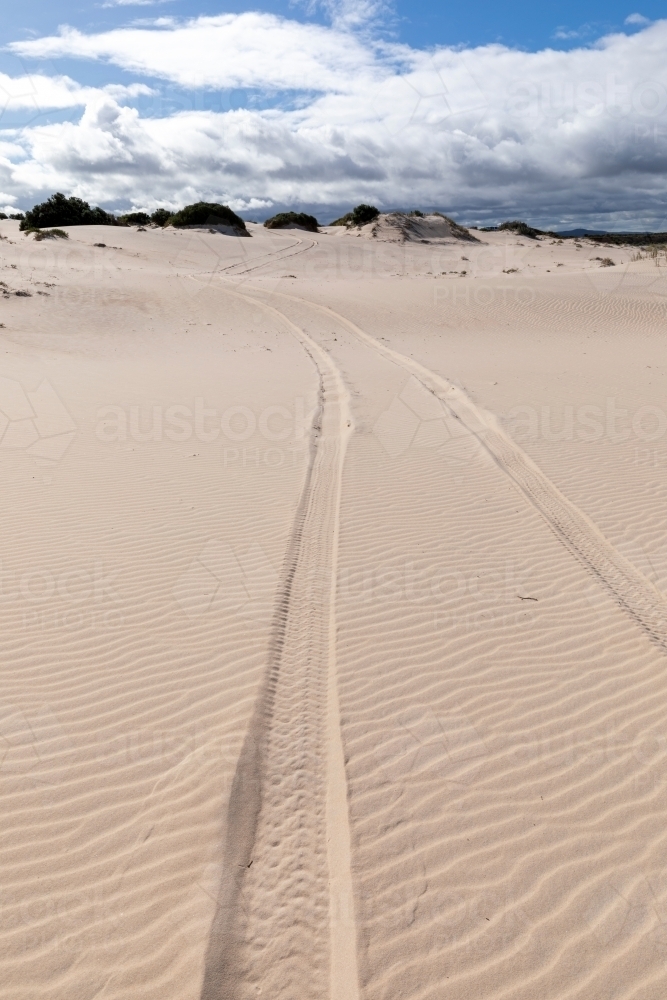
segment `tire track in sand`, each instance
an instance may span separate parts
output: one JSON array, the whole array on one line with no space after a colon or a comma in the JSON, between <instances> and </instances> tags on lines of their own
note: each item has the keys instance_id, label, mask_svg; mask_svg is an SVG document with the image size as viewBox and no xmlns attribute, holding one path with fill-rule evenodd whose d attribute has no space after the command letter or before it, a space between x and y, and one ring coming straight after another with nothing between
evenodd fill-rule
<instances>
[{"instance_id":1,"label":"tire track in sand","mask_svg":"<svg viewBox=\"0 0 667 1000\"><path fill-rule=\"evenodd\" d=\"M236 770L229 805L222 881L206 958L201 1000L245 1000L258 994L286 1000L358 1000L356 936L352 898L347 787L341 734L336 671L336 588L341 484L346 448L352 429L348 393L338 370L326 352L286 316L256 298L229 291L231 295L262 306L292 332L313 360L320 379L318 405L312 428L308 468L285 557L274 612L267 668Z\"/></svg>"},{"instance_id":2,"label":"tire track in sand","mask_svg":"<svg viewBox=\"0 0 667 1000\"><path fill-rule=\"evenodd\" d=\"M317 241L311 240L308 246L303 246L305 240L297 238L295 243L288 247L277 250L271 251L256 258L250 258L246 261L242 261L221 269L216 273L230 277L240 276L269 265L301 254L310 250L315 246L319 245ZM267 256L268 260L263 260L262 263L254 264L253 261L262 258ZM231 273L235 267L242 267L245 269ZM252 267L243 267L247 263L253 263ZM301 247L301 249L294 249L297 247Z\"/></svg>"},{"instance_id":3,"label":"tire track in sand","mask_svg":"<svg viewBox=\"0 0 667 1000\"><path fill-rule=\"evenodd\" d=\"M385 357L412 374L435 396L444 404L450 415L475 437L497 465L512 481L537 510L559 539L660 649L667 654L667 602L663 594L610 543L591 519L566 497L504 430L495 416L473 402L461 388L412 359L384 345L348 319L330 308L299 297L276 291L272 294L324 312Z\"/></svg>"}]
</instances>

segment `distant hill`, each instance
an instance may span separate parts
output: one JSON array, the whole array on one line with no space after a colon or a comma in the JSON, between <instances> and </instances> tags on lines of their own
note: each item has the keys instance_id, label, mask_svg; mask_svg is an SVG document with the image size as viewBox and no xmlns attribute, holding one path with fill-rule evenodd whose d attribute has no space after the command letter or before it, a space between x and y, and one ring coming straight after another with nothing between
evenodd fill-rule
<instances>
[{"instance_id":1,"label":"distant hill","mask_svg":"<svg viewBox=\"0 0 667 1000\"><path fill-rule=\"evenodd\" d=\"M591 230L582 228L579 228L567 231L555 231L554 234L560 237L581 237L589 235L594 235L599 236L606 235L605 231Z\"/></svg>"}]
</instances>

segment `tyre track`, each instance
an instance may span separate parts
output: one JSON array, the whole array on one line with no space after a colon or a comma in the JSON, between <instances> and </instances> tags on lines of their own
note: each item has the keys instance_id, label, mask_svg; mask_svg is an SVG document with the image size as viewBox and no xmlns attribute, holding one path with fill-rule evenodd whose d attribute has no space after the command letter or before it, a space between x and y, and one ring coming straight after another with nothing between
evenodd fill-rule
<instances>
[{"instance_id":1,"label":"tyre track","mask_svg":"<svg viewBox=\"0 0 667 1000\"><path fill-rule=\"evenodd\" d=\"M258 985L270 997L298 1000L357 1000L356 928L353 915L346 782L337 693L335 595L342 472L348 439L352 432L348 394L340 374L325 351L282 313L265 303L260 303L294 334L314 362L319 376L318 405L313 423L308 468L285 557L274 612L267 668L237 767L229 803L222 881L206 959L201 1000L241 1000L256 995ZM256 305L259 300L229 290L229 294Z\"/></svg>"},{"instance_id":2,"label":"tyre track","mask_svg":"<svg viewBox=\"0 0 667 1000\"><path fill-rule=\"evenodd\" d=\"M273 263L299 255L308 251L319 244L314 240L310 241L309 245L304 247L303 245L305 241L302 239L297 239L295 243L290 246L281 250L276 250L260 256L270 258L260 263L243 269L238 271L233 271L234 268L241 267L249 261L237 262L237 263L221 269L217 274L224 274L228 277L240 276ZM301 249L293 249L296 247L301 247ZM287 252L294 250L294 252Z\"/></svg>"},{"instance_id":3,"label":"tyre track","mask_svg":"<svg viewBox=\"0 0 667 1000\"><path fill-rule=\"evenodd\" d=\"M663 652L667 652L667 603L661 592L606 539L591 519L563 495L522 449L512 441L493 414L476 405L461 388L412 359L384 345L348 319L330 308L293 295L273 291L274 295L317 309L342 324L358 338L413 375L444 404L450 415L475 437L497 465L536 509L561 541L611 595L618 604Z\"/></svg>"}]
</instances>

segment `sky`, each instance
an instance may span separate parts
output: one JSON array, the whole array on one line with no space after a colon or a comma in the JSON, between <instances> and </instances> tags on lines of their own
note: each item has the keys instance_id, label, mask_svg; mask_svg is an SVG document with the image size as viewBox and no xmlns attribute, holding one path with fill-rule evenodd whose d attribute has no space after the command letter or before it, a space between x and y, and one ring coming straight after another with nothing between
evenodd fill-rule
<instances>
[{"instance_id":1,"label":"sky","mask_svg":"<svg viewBox=\"0 0 667 1000\"><path fill-rule=\"evenodd\" d=\"M581 225L616 230L667 229L667 2L526 2L450 4L428 0L267 0L254 4L200 0L99 0L95 2L25 0L4 9L0 37L0 208L7 212L27 209L58 189L112 210L175 208L196 200L224 202L246 217L259 220L287 208L310 211L326 222L363 200L385 209L437 208L468 224L491 225L508 218L521 218L546 229Z\"/></svg>"}]
</instances>

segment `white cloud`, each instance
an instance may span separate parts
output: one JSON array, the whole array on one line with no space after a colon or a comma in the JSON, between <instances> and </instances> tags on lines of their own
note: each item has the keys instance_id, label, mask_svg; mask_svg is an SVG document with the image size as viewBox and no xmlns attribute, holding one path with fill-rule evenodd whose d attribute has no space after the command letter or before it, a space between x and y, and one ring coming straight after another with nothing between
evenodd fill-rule
<instances>
[{"instance_id":1,"label":"white cloud","mask_svg":"<svg viewBox=\"0 0 667 1000\"><path fill-rule=\"evenodd\" d=\"M134 83L128 86L120 85L109 85L103 88L83 87L67 76L49 77L37 74L12 77L0 72L0 115L8 112L28 109L40 113L48 109L62 109L83 106L100 95L105 94L119 100L153 94L152 89L145 84Z\"/></svg>"},{"instance_id":2,"label":"white cloud","mask_svg":"<svg viewBox=\"0 0 667 1000\"><path fill-rule=\"evenodd\" d=\"M354 29L368 24L393 12L393 5L387 0L295 0L312 13L319 7L329 16L334 27L346 30Z\"/></svg>"},{"instance_id":3,"label":"white cloud","mask_svg":"<svg viewBox=\"0 0 667 1000\"><path fill-rule=\"evenodd\" d=\"M652 22L647 18L639 13L633 13L626 18L624 23L628 25L647 26Z\"/></svg>"},{"instance_id":4,"label":"white cloud","mask_svg":"<svg viewBox=\"0 0 667 1000\"><path fill-rule=\"evenodd\" d=\"M292 21L261 13L201 17L181 24L169 20L157 26L123 28L96 35L88 35L66 27L58 35L11 44L8 48L18 55L29 58L73 57L106 60L126 70L165 79L185 87L223 88L260 87L283 91L291 89L317 91L348 89L358 84L359 78L377 66L374 52L343 30Z\"/></svg>"},{"instance_id":5,"label":"white cloud","mask_svg":"<svg viewBox=\"0 0 667 1000\"><path fill-rule=\"evenodd\" d=\"M106 61L148 78L210 93L239 87L271 97L273 105L263 110L202 111L191 108L165 116L155 112L145 117L123 104L126 97L98 90L89 95L81 121L32 127L6 137L23 152L0 157L0 188L21 196L63 189L108 206L178 204L202 198L228 201L237 209L262 205L344 206L364 199L383 205L439 205L469 218L522 212L536 222L560 218L641 220L667 228L667 20L635 33L611 35L589 48L529 53L494 45L465 50L443 48L427 51L365 39L335 26L307 25L256 12L120 29L92 36L67 29L55 36L12 45L16 53L33 58L79 57ZM60 86L64 99L82 91L71 80Z\"/></svg>"},{"instance_id":6,"label":"white cloud","mask_svg":"<svg viewBox=\"0 0 667 1000\"><path fill-rule=\"evenodd\" d=\"M581 38L590 30L586 24L583 28L577 29L558 28L554 33L554 38L561 40L571 40L577 38Z\"/></svg>"}]
</instances>

